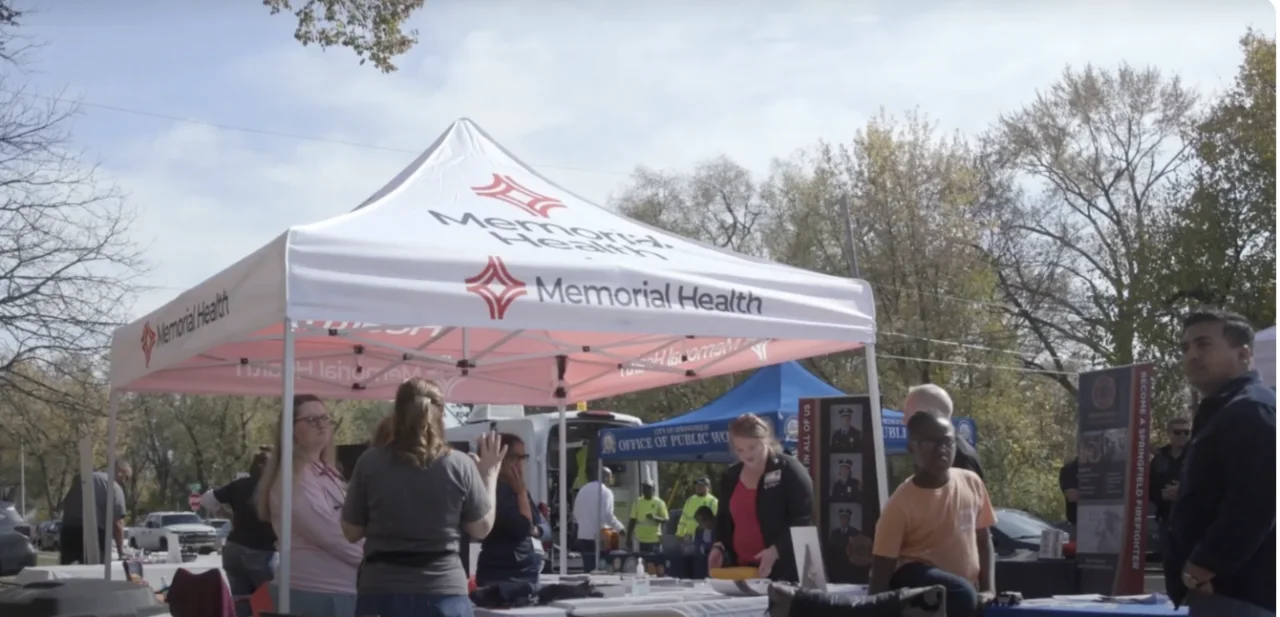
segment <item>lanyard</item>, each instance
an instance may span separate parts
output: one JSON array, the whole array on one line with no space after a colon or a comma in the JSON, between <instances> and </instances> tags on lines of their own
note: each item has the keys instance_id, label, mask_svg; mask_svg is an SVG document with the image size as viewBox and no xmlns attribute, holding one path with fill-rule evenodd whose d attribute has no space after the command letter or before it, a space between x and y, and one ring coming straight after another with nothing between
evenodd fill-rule
<instances>
[{"instance_id":1,"label":"lanyard","mask_svg":"<svg viewBox=\"0 0 1280 617\"><path fill-rule=\"evenodd\" d=\"M328 487L324 487L324 491L331 501L337 503L333 504L335 510L341 508L346 497L346 489L339 474L335 470L321 462L312 463L312 471L320 477L327 480ZM336 499L332 496L335 492L338 496ZM334 490L328 490L329 486Z\"/></svg>"}]
</instances>

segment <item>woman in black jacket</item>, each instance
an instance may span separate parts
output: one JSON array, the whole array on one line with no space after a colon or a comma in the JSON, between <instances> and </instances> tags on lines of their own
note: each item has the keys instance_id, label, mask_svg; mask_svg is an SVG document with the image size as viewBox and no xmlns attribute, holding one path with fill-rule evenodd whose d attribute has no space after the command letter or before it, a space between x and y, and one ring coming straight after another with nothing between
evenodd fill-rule
<instances>
[{"instance_id":1,"label":"woman in black jacket","mask_svg":"<svg viewBox=\"0 0 1280 617\"><path fill-rule=\"evenodd\" d=\"M790 528L812 526L813 486L808 473L797 459L782 452L769 423L754 414L744 414L729 424L730 444L739 462L729 467L721 476L715 541L708 556L708 567L754 566L758 568L758 576L779 581L799 582Z\"/></svg>"},{"instance_id":2,"label":"woman in black jacket","mask_svg":"<svg viewBox=\"0 0 1280 617\"><path fill-rule=\"evenodd\" d=\"M529 457L524 441L512 434L502 433L501 446L508 449L499 473L499 482L496 489L495 522L492 531L483 539L477 563L475 580L478 586L507 582L519 582L538 583L543 559L534 546L549 532L525 485L524 472Z\"/></svg>"}]
</instances>

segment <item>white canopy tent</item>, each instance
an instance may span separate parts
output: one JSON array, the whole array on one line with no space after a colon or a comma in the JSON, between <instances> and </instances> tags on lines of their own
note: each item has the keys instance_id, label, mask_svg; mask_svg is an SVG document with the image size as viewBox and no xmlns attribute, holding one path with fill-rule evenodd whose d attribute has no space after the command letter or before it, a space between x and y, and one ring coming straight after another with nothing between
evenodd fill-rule
<instances>
[{"instance_id":1,"label":"white canopy tent","mask_svg":"<svg viewBox=\"0 0 1280 617\"><path fill-rule=\"evenodd\" d=\"M1276 384L1276 325L1256 333L1253 353L1254 367L1260 374L1264 382L1274 388Z\"/></svg>"},{"instance_id":2,"label":"white canopy tent","mask_svg":"<svg viewBox=\"0 0 1280 617\"><path fill-rule=\"evenodd\" d=\"M874 354L874 307L871 288L863 282L809 272L690 241L621 216L574 195L520 162L468 119L459 120L392 181L351 212L318 223L291 228L272 242L143 318L116 331L112 343L108 468L114 473L118 394L124 392L283 396L283 457L292 458L292 398L296 390L326 397L388 400L402 380L417 375L438 381L450 402L560 406L560 435L564 434L564 404L673 384L866 345L870 396L879 400ZM290 579L290 491L284 491L279 584L287 590ZM567 549L567 481L560 478L560 546ZM560 474L566 471L566 440L559 439ZM284 465L282 482L292 483L291 465ZM565 549L560 551L560 570L566 569ZM286 593L280 611L289 609Z\"/></svg>"}]
</instances>

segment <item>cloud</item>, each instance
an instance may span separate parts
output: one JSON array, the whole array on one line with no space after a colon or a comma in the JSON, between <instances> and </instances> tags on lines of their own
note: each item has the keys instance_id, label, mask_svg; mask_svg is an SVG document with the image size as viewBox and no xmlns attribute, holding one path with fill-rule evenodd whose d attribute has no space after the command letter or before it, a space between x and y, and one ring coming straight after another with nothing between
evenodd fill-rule
<instances>
[{"instance_id":1,"label":"cloud","mask_svg":"<svg viewBox=\"0 0 1280 617\"><path fill-rule=\"evenodd\" d=\"M1073 10L1012 10L1008 3L973 4L942 11L907 11L890 4L851 12L844 3L796 3L787 12L750 2L714 12L675 3L637 6L510 3L500 12L489 3L431 4L419 23L424 42L391 77L355 64L349 52L297 47L288 37L230 42L203 39L198 19L177 24L192 42L229 59L201 76L201 92L221 91L216 100L191 101L210 121L368 144L378 149L249 134L181 123L156 123L101 145L109 169L143 212L137 233L153 243L157 291L142 298L136 312L144 313L224 267L289 227L343 213L375 191L458 117L470 116L517 155L579 194L603 202L636 164L677 170L722 152L761 172L770 160L820 139L844 141L882 107L892 113L919 106L947 130L977 131L1054 80L1065 64L1153 64L1182 75L1194 86L1218 90L1228 86L1239 61L1236 40L1251 23L1273 33L1274 10L1260 2L1174 11L1169 4L1072 4ZM111 112L91 111L85 123L112 122ZM106 38L73 43L106 53ZM186 109L155 109L177 115L193 115Z\"/></svg>"}]
</instances>

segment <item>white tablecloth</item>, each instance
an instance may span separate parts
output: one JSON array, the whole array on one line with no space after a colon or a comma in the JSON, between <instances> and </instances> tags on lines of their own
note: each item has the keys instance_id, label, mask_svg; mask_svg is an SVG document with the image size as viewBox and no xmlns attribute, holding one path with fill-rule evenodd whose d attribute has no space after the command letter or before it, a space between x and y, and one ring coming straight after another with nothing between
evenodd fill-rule
<instances>
[{"instance_id":1,"label":"white tablecloth","mask_svg":"<svg viewBox=\"0 0 1280 617\"><path fill-rule=\"evenodd\" d=\"M153 589L159 590L171 583L177 570L183 568L197 574L212 569L220 570L221 556L216 554L198 556L195 561L181 564L159 563L143 564L143 576ZM82 578L89 579L103 579L103 565L67 565L59 566L27 567L14 577L14 583L23 584L39 581ZM123 564L116 562L112 564L112 580L122 580L124 576Z\"/></svg>"},{"instance_id":2,"label":"white tablecloth","mask_svg":"<svg viewBox=\"0 0 1280 617\"><path fill-rule=\"evenodd\" d=\"M548 606L505 610L475 609L476 617L502 617L510 615L529 617L760 617L768 609L768 598L763 596L749 597L732 597L719 594L705 585L688 587L653 586L649 595L578 599L557 601ZM831 585L830 592L853 596L866 595L866 586L852 585Z\"/></svg>"},{"instance_id":3,"label":"white tablecloth","mask_svg":"<svg viewBox=\"0 0 1280 617\"><path fill-rule=\"evenodd\" d=\"M510 616L527 617L566 617L567 613L565 610L551 606L533 606L528 607L509 609L490 609L478 607L473 608L475 617L506 617Z\"/></svg>"}]
</instances>

